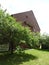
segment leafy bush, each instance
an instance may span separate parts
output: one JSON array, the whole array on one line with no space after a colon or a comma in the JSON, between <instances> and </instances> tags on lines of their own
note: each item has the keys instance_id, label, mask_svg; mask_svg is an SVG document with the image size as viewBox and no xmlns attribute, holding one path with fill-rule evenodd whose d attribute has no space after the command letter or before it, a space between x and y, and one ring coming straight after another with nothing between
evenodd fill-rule
<instances>
[{"instance_id":1,"label":"leafy bush","mask_svg":"<svg viewBox=\"0 0 49 65\"><path fill-rule=\"evenodd\" d=\"M32 37L32 44L33 48L39 48L39 42L40 34L38 33L31 33L33 34Z\"/></svg>"},{"instance_id":2,"label":"leafy bush","mask_svg":"<svg viewBox=\"0 0 49 65\"><path fill-rule=\"evenodd\" d=\"M47 35L42 35L41 37L40 33L38 33L30 32L32 31L28 28L30 27L24 27L20 24L22 23L19 23L12 17L4 11L1 9L0 10L0 44L9 44L10 48L9 46L9 50L10 50L12 54L13 50L14 50L19 47L19 48L24 50L26 48L39 48L40 47L45 48L49 48L49 36Z\"/></svg>"},{"instance_id":3,"label":"leafy bush","mask_svg":"<svg viewBox=\"0 0 49 65\"><path fill-rule=\"evenodd\" d=\"M40 45L41 43L42 49L49 49L49 35L45 35L45 34L41 36L39 40Z\"/></svg>"},{"instance_id":4,"label":"leafy bush","mask_svg":"<svg viewBox=\"0 0 49 65\"><path fill-rule=\"evenodd\" d=\"M15 46L20 46L20 44L19 44L21 40L24 40L26 44L26 45L30 46L31 44L31 40L32 42L31 37L31 32L28 27L25 27L25 28L20 24L22 23L17 23L14 18L13 18L8 14L4 11L0 9L0 44L6 44L4 43L9 44L10 48L8 48L12 51L10 52L13 53L13 49L17 47Z\"/></svg>"}]
</instances>

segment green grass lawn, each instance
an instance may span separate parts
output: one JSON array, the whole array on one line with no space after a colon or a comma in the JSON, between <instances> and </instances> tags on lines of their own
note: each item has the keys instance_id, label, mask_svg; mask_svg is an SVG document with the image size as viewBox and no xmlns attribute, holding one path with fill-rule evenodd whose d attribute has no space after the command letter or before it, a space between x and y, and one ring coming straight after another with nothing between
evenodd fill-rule
<instances>
[{"instance_id":1,"label":"green grass lawn","mask_svg":"<svg viewBox=\"0 0 49 65\"><path fill-rule=\"evenodd\" d=\"M19 54L15 53L12 55L8 54L4 54L0 53L0 65L49 65L49 51L39 50L32 49L28 50L25 50L25 53L23 53Z\"/></svg>"}]
</instances>

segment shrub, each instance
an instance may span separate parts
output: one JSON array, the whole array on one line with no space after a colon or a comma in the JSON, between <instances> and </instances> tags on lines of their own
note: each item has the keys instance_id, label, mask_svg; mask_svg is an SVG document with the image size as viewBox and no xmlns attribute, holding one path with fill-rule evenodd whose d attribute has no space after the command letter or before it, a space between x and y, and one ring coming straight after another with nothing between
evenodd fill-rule
<instances>
[{"instance_id":1,"label":"shrub","mask_svg":"<svg viewBox=\"0 0 49 65\"><path fill-rule=\"evenodd\" d=\"M31 37L32 40L31 45L32 43L32 48L39 48L39 42L40 34L38 33L34 33L33 31L32 35L32 39Z\"/></svg>"},{"instance_id":2,"label":"shrub","mask_svg":"<svg viewBox=\"0 0 49 65\"><path fill-rule=\"evenodd\" d=\"M39 40L40 45L41 43L42 49L49 49L49 35L42 35Z\"/></svg>"},{"instance_id":3,"label":"shrub","mask_svg":"<svg viewBox=\"0 0 49 65\"><path fill-rule=\"evenodd\" d=\"M8 44L9 42L9 49L11 52L12 53L13 53L13 49L17 47L15 46L20 46L20 44L19 44L21 40L25 41L25 44L29 46L31 46L31 40L32 42L31 37L31 32L28 27L25 27L25 28L20 24L22 23L17 23L16 20L4 11L1 9L0 10L0 44L6 44L4 43Z\"/></svg>"}]
</instances>

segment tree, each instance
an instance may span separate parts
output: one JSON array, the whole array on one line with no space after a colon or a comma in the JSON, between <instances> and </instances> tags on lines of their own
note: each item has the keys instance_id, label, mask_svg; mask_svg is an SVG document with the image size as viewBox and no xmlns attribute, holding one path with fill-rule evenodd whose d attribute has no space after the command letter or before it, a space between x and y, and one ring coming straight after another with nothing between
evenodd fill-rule
<instances>
[{"instance_id":1,"label":"tree","mask_svg":"<svg viewBox=\"0 0 49 65\"><path fill-rule=\"evenodd\" d=\"M16 29L15 24L16 23L14 19L15 18L13 18L8 14L6 12L2 10L0 10L0 44L6 44L4 43L8 44L9 43L11 51L12 54L13 52L13 46L15 33Z\"/></svg>"},{"instance_id":2,"label":"tree","mask_svg":"<svg viewBox=\"0 0 49 65\"><path fill-rule=\"evenodd\" d=\"M41 44L43 50L44 49L49 49L49 35L45 34L44 33L41 37L40 35L39 43Z\"/></svg>"},{"instance_id":3,"label":"tree","mask_svg":"<svg viewBox=\"0 0 49 65\"><path fill-rule=\"evenodd\" d=\"M10 45L9 49L11 52L12 53L13 53L13 49L17 47L18 46L20 46L20 42L21 40L26 42L25 43L29 46L31 45L31 40L32 42L31 37L31 32L28 27L25 27L25 28L20 24L22 23L17 23L15 19L8 14L7 14L5 10L4 12L1 8L0 11L0 44L6 44L4 43L8 44L9 42L9 47Z\"/></svg>"}]
</instances>

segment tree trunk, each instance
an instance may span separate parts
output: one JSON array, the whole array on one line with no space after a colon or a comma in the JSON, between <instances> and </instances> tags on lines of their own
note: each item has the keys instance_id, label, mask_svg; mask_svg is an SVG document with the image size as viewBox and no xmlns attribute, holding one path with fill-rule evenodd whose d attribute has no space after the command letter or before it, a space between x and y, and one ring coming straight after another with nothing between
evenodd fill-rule
<instances>
[{"instance_id":1,"label":"tree trunk","mask_svg":"<svg viewBox=\"0 0 49 65\"><path fill-rule=\"evenodd\" d=\"M11 42L10 45L10 51L12 55L13 53L13 42Z\"/></svg>"},{"instance_id":2,"label":"tree trunk","mask_svg":"<svg viewBox=\"0 0 49 65\"><path fill-rule=\"evenodd\" d=\"M11 45L11 54L13 54L13 42Z\"/></svg>"}]
</instances>

